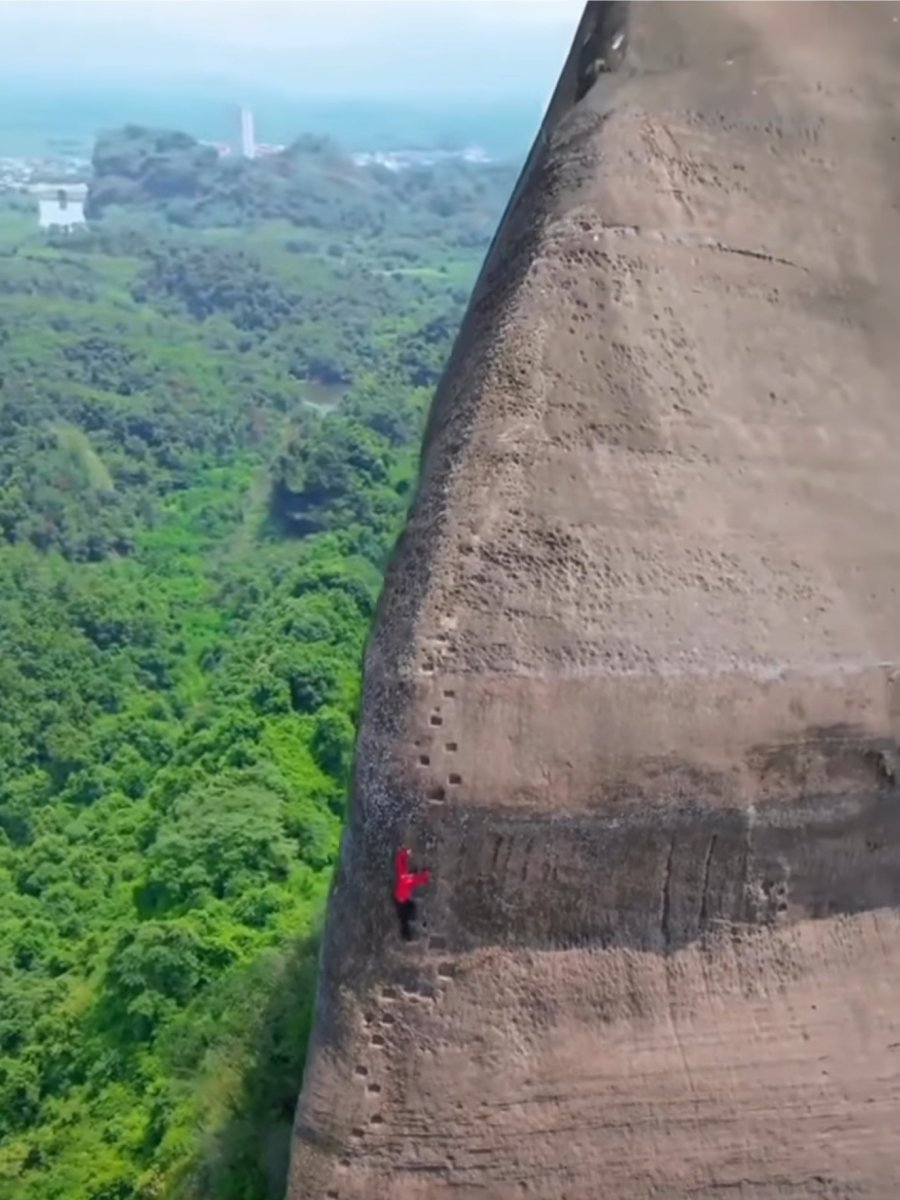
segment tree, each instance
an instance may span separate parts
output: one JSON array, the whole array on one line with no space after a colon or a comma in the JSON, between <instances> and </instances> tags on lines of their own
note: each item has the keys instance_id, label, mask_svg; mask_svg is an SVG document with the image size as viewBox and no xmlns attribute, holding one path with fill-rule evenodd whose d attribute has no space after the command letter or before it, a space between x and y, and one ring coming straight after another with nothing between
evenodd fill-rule
<instances>
[{"instance_id":1,"label":"tree","mask_svg":"<svg viewBox=\"0 0 900 1200\"><path fill-rule=\"evenodd\" d=\"M175 1009L185 1006L211 978L212 958L202 939L192 927L182 922L149 921L121 934L114 949L106 972L105 987L109 1009L123 1025L128 1035L140 1041L150 1038L164 1019Z\"/></svg>"},{"instance_id":2,"label":"tree","mask_svg":"<svg viewBox=\"0 0 900 1200\"><path fill-rule=\"evenodd\" d=\"M182 912L209 899L239 895L244 887L286 879L293 855L281 821L282 798L239 774L222 776L214 783L195 787L177 802L147 853L147 875L139 893L141 910L158 914L175 909Z\"/></svg>"},{"instance_id":3,"label":"tree","mask_svg":"<svg viewBox=\"0 0 900 1200\"><path fill-rule=\"evenodd\" d=\"M345 712L332 708L323 708L317 713L315 733L312 742L313 752L323 771L339 780L348 778L355 734L353 723Z\"/></svg>"}]
</instances>

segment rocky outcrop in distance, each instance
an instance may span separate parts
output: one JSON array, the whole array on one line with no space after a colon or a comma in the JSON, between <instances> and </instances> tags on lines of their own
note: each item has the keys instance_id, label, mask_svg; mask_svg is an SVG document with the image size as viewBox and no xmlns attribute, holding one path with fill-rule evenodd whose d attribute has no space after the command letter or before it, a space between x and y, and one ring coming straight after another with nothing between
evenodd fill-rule
<instances>
[{"instance_id":1,"label":"rocky outcrop in distance","mask_svg":"<svg viewBox=\"0 0 900 1200\"><path fill-rule=\"evenodd\" d=\"M684 3L588 4L539 135L486 262L430 416L417 498L390 567L365 664L364 700L350 815L328 910L315 1029L294 1131L289 1200L684 1200L894 1197L900 1177L900 758L900 553L897 452L900 440L900 5L874 3ZM402 942L391 900L391 853L404 841L431 871L414 942Z\"/></svg>"}]
</instances>

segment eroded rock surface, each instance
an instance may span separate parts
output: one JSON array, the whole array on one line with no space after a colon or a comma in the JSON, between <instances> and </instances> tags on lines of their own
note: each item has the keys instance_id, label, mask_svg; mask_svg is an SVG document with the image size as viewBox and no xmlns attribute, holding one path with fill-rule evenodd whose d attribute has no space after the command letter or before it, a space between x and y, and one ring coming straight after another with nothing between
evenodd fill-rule
<instances>
[{"instance_id":1,"label":"eroded rock surface","mask_svg":"<svg viewBox=\"0 0 900 1200\"><path fill-rule=\"evenodd\" d=\"M487 262L431 415L419 495L389 573L366 663L364 710L351 814L329 911L316 1027L295 1127L289 1200L607 1200L895 1197L900 1176L900 459L900 5L762 3L634 4L624 42L625 5L589 4L545 123ZM433 871L417 942L402 943L390 899L392 850L404 839Z\"/></svg>"}]
</instances>

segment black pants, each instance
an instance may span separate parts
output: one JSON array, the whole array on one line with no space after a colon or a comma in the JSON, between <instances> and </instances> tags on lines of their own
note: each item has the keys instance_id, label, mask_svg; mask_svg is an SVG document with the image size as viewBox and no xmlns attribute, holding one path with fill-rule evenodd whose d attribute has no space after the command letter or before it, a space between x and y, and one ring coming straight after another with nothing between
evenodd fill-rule
<instances>
[{"instance_id":1,"label":"black pants","mask_svg":"<svg viewBox=\"0 0 900 1200\"><path fill-rule=\"evenodd\" d=\"M415 919L415 902L411 899L404 902L395 901L395 905L400 923L401 934L405 941L412 940L413 935L412 924Z\"/></svg>"}]
</instances>

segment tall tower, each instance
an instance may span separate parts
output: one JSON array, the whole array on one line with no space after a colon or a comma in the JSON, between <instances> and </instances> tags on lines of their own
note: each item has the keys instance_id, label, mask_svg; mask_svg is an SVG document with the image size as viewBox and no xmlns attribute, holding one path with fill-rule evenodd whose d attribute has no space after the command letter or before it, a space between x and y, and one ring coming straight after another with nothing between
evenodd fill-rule
<instances>
[{"instance_id":1,"label":"tall tower","mask_svg":"<svg viewBox=\"0 0 900 1200\"><path fill-rule=\"evenodd\" d=\"M251 159L255 157L255 144L254 123L253 114L251 110L247 108L241 108L241 150L243 157Z\"/></svg>"}]
</instances>

